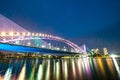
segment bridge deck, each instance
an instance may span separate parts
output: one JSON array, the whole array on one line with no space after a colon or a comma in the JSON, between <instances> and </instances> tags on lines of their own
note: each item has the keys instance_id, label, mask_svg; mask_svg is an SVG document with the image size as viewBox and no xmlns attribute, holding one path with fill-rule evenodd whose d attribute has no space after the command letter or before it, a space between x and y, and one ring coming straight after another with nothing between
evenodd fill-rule
<instances>
[{"instance_id":1,"label":"bridge deck","mask_svg":"<svg viewBox=\"0 0 120 80\"><path fill-rule=\"evenodd\" d=\"M17 52L24 52L24 53L29 52L33 52L33 53L35 52L39 52L41 54L45 54L58 55L69 55L78 54L80 53L69 52L65 51L61 51L48 49L41 48L26 46L19 45L4 43L0 43L0 50L10 51Z\"/></svg>"}]
</instances>

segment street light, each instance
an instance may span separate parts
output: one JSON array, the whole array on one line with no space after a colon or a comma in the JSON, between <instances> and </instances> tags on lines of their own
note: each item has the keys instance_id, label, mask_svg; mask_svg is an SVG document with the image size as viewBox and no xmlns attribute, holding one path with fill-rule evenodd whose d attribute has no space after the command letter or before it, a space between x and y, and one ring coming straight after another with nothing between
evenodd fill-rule
<instances>
[{"instance_id":1,"label":"street light","mask_svg":"<svg viewBox=\"0 0 120 80\"><path fill-rule=\"evenodd\" d=\"M27 36L30 36L30 32L29 33L28 31Z\"/></svg>"},{"instance_id":2,"label":"street light","mask_svg":"<svg viewBox=\"0 0 120 80\"><path fill-rule=\"evenodd\" d=\"M24 37L26 35L24 31L22 34Z\"/></svg>"},{"instance_id":3,"label":"street light","mask_svg":"<svg viewBox=\"0 0 120 80\"><path fill-rule=\"evenodd\" d=\"M6 33L4 32L1 33L2 36L6 36Z\"/></svg>"},{"instance_id":4,"label":"street light","mask_svg":"<svg viewBox=\"0 0 120 80\"><path fill-rule=\"evenodd\" d=\"M15 34L13 32L9 32L9 35L12 36Z\"/></svg>"},{"instance_id":5,"label":"street light","mask_svg":"<svg viewBox=\"0 0 120 80\"><path fill-rule=\"evenodd\" d=\"M41 36L41 33L39 33L39 36Z\"/></svg>"},{"instance_id":6,"label":"street light","mask_svg":"<svg viewBox=\"0 0 120 80\"><path fill-rule=\"evenodd\" d=\"M18 32L17 35L18 36L21 34Z\"/></svg>"},{"instance_id":7,"label":"street light","mask_svg":"<svg viewBox=\"0 0 120 80\"><path fill-rule=\"evenodd\" d=\"M32 36L36 35L34 34L36 33L32 33Z\"/></svg>"}]
</instances>

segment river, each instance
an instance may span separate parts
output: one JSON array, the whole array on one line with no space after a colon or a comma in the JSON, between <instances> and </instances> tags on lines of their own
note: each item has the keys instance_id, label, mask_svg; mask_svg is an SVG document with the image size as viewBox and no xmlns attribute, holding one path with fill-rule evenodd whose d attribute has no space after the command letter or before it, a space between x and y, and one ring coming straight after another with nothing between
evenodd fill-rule
<instances>
[{"instance_id":1,"label":"river","mask_svg":"<svg viewBox=\"0 0 120 80\"><path fill-rule=\"evenodd\" d=\"M114 58L78 58L60 59L44 59L46 58L42 59L38 58L32 59L33 58L19 59L0 59L0 80L120 80L120 58L116 58L112 57Z\"/></svg>"}]
</instances>

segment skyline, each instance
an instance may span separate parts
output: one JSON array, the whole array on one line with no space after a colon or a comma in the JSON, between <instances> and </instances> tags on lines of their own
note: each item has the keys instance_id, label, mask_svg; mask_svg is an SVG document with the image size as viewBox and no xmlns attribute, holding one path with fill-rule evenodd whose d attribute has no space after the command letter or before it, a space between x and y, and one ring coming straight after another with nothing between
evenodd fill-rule
<instances>
[{"instance_id":1,"label":"skyline","mask_svg":"<svg viewBox=\"0 0 120 80\"><path fill-rule=\"evenodd\" d=\"M36 32L40 32L54 34L58 35L71 40L77 43L77 44L81 44L83 43L87 45L91 48L98 47L104 47L104 41L105 41L111 46L112 44L115 48L119 49L119 45L120 37L119 38L120 32L119 33L120 28L120 1L118 0L109 0L109 2L106 0L102 0L96 1L92 0L91 2L87 1L63 1L65 0L55 2L54 0L49 2L45 1L41 1L37 0L35 1L29 0L24 1L24 0L19 1L15 1L1 0L0 3L0 13L12 20L16 23L25 28L31 31L33 30ZM95 42L93 46L91 40L94 42L96 39L96 43ZM97 42L98 45L96 45Z\"/></svg>"}]
</instances>

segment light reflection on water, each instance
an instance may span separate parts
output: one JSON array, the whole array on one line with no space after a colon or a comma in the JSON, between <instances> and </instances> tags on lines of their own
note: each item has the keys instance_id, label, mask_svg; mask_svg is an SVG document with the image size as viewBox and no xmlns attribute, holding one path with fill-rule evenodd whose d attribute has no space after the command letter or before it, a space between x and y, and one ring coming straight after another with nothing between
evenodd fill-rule
<instances>
[{"instance_id":1,"label":"light reflection on water","mask_svg":"<svg viewBox=\"0 0 120 80\"><path fill-rule=\"evenodd\" d=\"M0 62L0 80L94 80L108 80L116 80L120 79L120 58L79 58L61 59L41 59L35 58L37 59L1 59Z\"/></svg>"}]
</instances>

